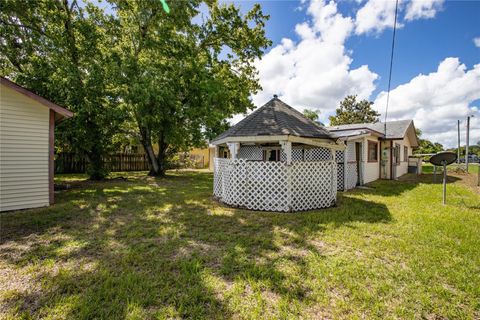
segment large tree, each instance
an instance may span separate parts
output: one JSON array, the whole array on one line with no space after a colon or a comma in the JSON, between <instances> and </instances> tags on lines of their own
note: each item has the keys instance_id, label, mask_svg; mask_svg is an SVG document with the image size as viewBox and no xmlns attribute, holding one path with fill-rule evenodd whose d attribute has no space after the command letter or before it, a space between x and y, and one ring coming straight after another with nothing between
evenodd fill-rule
<instances>
[{"instance_id":1,"label":"large tree","mask_svg":"<svg viewBox=\"0 0 480 320\"><path fill-rule=\"evenodd\" d=\"M443 145L437 142L433 142L427 139L421 139L422 133L422 131L418 128L416 128L416 134L419 141L419 145L417 149L415 151L416 154L432 154L437 153L444 150L444 149Z\"/></svg>"},{"instance_id":2,"label":"large tree","mask_svg":"<svg viewBox=\"0 0 480 320\"><path fill-rule=\"evenodd\" d=\"M92 179L103 179L108 172L104 165L103 158L109 150L111 139L122 116L118 109L116 90L111 85L108 68L110 64L108 50L112 46L111 37L107 32L113 22L113 17L107 16L97 7L85 1L83 8L74 0L47 0L43 1L27 0L20 1L12 0L2 0L2 9L0 13L0 48L2 52L0 59L1 74L53 101L74 111L74 118L64 122L59 128L57 136L62 149L86 154L89 160L88 172Z\"/></svg>"},{"instance_id":3,"label":"large tree","mask_svg":"<svg viewBox=\"0 0 480 320\"><path fill-rule=\"evenodd\" d=\"M256 76L256 71L253 64L254 60L262 56L264 49L271 43L265 38L264 23L267 18L257 4L244 17L234 5L219 4L215 1L206 1L209 12L207 16L199 19L201 1L194 0L169 2L170 14L164 11L160 1L110 0L118 17L116 37L118 41L112 52L117 68L117 85L124 104L131 118L137 125L139 137L151 165L150 175L163 176L170 157L177 152L202 143L226 126L225 119L237 113L243 113L253 106L249 96L260 88Z\"/></svg>"},{"instance_id":4,"label":"large tree","mask_svg":"<svg viewBox=\"0 0 480 320\"><path fill-rule=\"evenodd\" d=\"M306 109L303 110L303 115L309 119L313 121L318 122L319 120L319 116L320 112L316 110Z\"/></svg>"},{"instance_id":5,"label":"large tree","mask_svg":"<svg viewBox=\"0 0 480 320\"><path fill-rule=\"evenodd\" d=\"M329 117L330 125L356 124L359 123L374 123L379 121L380 114L378 113L372 108L373 102L366 100L357 101L357 95L348 95L344 100L340 102L340 106L336 110L336 114Z\"/></svg>"}]
</instances>

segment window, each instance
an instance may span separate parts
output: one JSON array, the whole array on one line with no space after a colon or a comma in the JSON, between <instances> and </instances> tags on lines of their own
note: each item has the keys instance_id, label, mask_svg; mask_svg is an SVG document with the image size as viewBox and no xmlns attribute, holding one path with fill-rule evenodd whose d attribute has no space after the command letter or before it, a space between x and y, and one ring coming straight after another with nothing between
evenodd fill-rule
<instances>
[{"instance_id":1,"label":"window","mask_svg":"<svg viewBox=\"0 0 480 320\"><path fill-rule=\"evenodd\" d=\"M404 146L404 161L407 162L408 160L408 147L406 146Z\"/></svg>"},{"instance_id":2,"label":"window","mask_svg":"<svg viewBox=\"0 0 480 320\"><path fill-rule=\"evenodd\" d=\"M224 147L219 147L218 154L219 157L222 158L229 158L229 152L228 148Z\"/></svg>"},{"instance_id":3,"label":"window","mask_svg":"<svg viewBox=\"0 0 480 320\"><path fill-rule=\"evenodd\" d=\"M368 141L368 161L371 162L377 162L378 160L378 143L373 141Z\"/></svg>"},{"instance_id":4,"label":"window","mask_svg":"<svg viewBox=\"0 0 480 320\"><path fill-rule=\"evenodd\" d=\"M267 149L263 150L263 160L266 161L280 161L280 149Z\"/></svg>"},{"instance_id":5,"label":"window","mask_svg":"<svg viewBox=\"0 0 480 320\"><path fill-rule=\"evenodd\" d=\"M400 144L395 144L394 152L395 160L395 164L398 165L399 165L401 160L400 159Z\"/></svg>"}]
</instances>

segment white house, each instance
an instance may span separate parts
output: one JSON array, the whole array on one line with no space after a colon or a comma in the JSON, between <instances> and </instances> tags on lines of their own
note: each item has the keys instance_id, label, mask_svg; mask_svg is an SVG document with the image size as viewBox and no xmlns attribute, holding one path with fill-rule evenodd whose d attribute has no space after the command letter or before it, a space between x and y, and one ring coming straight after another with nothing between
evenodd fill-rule
<instances>
[{"instance_id":1,"label":"white house","mask_svg":"<svg viewBox=\"0 0 480 320\"><path fill-rule=\"evenodd\" d=\"M0 77L0 211L12 210L48 206L54 202L54 125L63 119L74 116L72 112L53 103L3 77Z\"/></svg>"},{"instance_id":2,"label":"white house","mask_svg":"<svg viewBox=\"0 0 480 320\"><path fill-rule=\"evenodd\" d=\"M351 179L348 189L358 184L362 185L380 179L396 179L408 172L408 164L409 158L413 153L413 148L418 147L418 141L415 130L413 120L399 120L399 121L353 124L328 127L326 128L346 143L346 164L352 168L348 175Z\"/></svg>"},{"instance_id":3,"label":"white house","mask_svg":"<svg viewBox=\"0 0 480 320\"><path fill-rule=\"evenodd\" d=\"M216 157L214 161L214 195L222 202L234 206L257 210L280 211L297 211L329 207L336 203L337 187L337 179L343 180L343 171L337 171L337 155L342 154L345 147L344 143L319 124L312 121L274 96L271 100L212 141L216 149Z\"/></svg>"}]
</instances>

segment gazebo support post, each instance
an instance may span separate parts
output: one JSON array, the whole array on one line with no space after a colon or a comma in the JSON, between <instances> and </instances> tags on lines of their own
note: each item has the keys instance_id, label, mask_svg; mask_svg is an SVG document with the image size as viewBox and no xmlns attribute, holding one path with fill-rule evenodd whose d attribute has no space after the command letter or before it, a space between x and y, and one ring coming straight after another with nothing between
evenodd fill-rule
<instances>
[{"instance_id":1,"label":"gazebo support post","mask_svg":"<svg viewBox=\"0 0 480 320\"><path fill-rule=\"evenodd\" d=\"M292 161L292 142L290 141L280 141L280 144L282 148L286 155L286 159L287 165L290 165Z\"/></svg>"},{"instance_id":2,"label":"gazebo support post","mask_svg":"<svg viewBox=\"0 0 480 320\"><path fill-rule=\"evenodd\" d=\"M214 154L215 158L218 158L219 156L219 146L217 145L215 145L215 153Z\"/></svg>"},{"instance_id":3,"label":"gazebo support post","mask_svg":"<svg viewBox=\"0 0 480 320\"><path fill-rule=\"evenodd\" d=\"M230 151L231 157L233 159L237 159L237 154L240 147L240 143L227 143L227 145Z\"/></svg>"}]
</instances>

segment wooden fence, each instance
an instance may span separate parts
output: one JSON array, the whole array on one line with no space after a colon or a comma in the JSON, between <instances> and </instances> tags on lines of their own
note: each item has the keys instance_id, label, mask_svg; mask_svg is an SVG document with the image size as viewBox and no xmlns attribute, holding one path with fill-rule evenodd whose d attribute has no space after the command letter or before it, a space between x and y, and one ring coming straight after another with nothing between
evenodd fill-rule
<instances>
[{"instance_id":1,"label":"wooden fence","mask_svg":"<svg viewBox=\"0 0 480 320\"><path fill-rule=\"evenodd\" d=\"M108 155L104 160L105 163L111 172L125 171L149 171L149 163L146 154L127 154L117 153ZM55 156L55 173L85 173L88 162L87 158L73 153L60 153Z\"/></svg>"},{"instance_id":2,"label":"wooden fence","mask_svg":"<svg viewBox=\"0 0 480 320\"><path fill-rule=\"evenodd\" d=\"M107 167L111 172L128 171L147 171L151 169L146 154L133 154L117 153L108 155L104 160ZM88 160L86 156L82 156L72 153L60 153L55 155L55 173L85 173L87 168ZM183 168L204 168L205 164L205 160L203 156L199 155L189 155L181 154L176 162L170 165L172 169Z\"/></svg>"}]
</instances>

